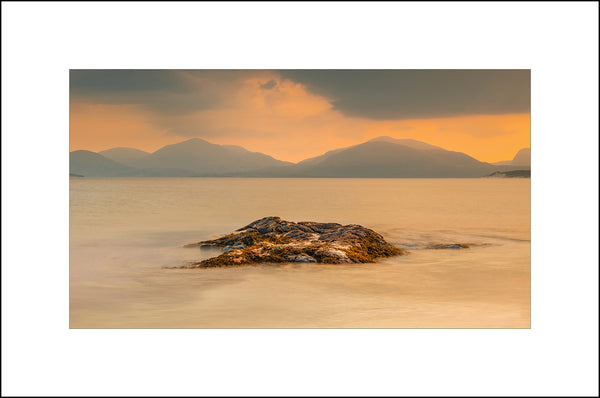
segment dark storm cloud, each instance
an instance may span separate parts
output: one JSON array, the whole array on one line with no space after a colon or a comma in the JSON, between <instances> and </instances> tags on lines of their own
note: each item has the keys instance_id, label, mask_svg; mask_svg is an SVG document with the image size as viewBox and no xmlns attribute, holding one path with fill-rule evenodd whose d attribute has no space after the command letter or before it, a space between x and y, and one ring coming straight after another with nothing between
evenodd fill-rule
<instances>
[{"instance_id":1,"label":"dark storm cloud","mask_svg":"<svg viewBox=\"0 0 600 398\"><path fill-rule=\"evenodd\" d=\"M70 91L71 101L76 102L107 104L132 104L141 105L158 114L186 114L197 110L212 108L219 104L224 88L227 84L241 75L240 71L148 70L70 70Z\"/></svg>"},{"instance_id":2,"label":"dark storm cloud","mask_svg":"<svg viewBox=\"0 0 600 398\"><path fill-rule=\"evenodd\" d=\"M303 84L312 92L328 97L336 109L348 116L385 120L412 118L427 118L482 114L498 114L530 112L530 70L280 70L281 76Z\"/></svg>"},{"instance_id":3,"label":"dark storm cloud","mask_svg":"<svg viewBox=\"0 0 600 398\"><path fill-rule=\"evenodd\" d=\"M528 112L530 108L530 70L282 70L277 72L284 78L303 84L311 91L330 99L334 108L348 116L385 120L416 118L427 118L482 114L498 114ZM141 106L158 116L185 115L196 111L218 107L228 100L240 87L238 83L249 76L266 76L263 70L70 70L70 93L72 102L103 104L133 104ZM279 80L267 77L259 87L264 90L276 89Z\"/></svg>"},{"instance_id":4,"label":"dark storm cloud","mask_svg":"<svg viewBox=\"0 0 600 398\"><path fill-rule=\"evenodd\" d=\"M277 82L275 80L271 80L261 85L260 86L261 89L269 90L273 88L277 85Z\"/></svg>"},{"instance_id":5,"label":"dark storm cloud","mask_svg":"<svg viewBox=\"0 0 600 398\"><path fill-rule=\"evenodd\" d=\"M176 71L162 70L70 70L70 89L72 94L94 96L108 93L117 94L127 94L157 92L185 92L189 89Z\"/></svg>"}]
</instances>

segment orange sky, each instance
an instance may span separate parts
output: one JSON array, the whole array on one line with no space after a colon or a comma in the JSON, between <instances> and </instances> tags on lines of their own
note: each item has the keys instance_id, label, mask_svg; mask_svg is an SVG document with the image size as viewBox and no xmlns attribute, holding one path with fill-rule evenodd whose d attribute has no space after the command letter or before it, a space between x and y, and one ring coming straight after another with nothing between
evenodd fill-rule
<instances>
[{"instance_id":1,"label":"orange sky","mask_svg":"<svg viewBox=\"0 0 600 398\"><path fill-rule=\"evenodd\" d=\"M216 106L185 113L160 113L139 104L101 104L72 100L70 107L70 150L85 149L96 152L115 147L132 147L152 152L165 145L179 142L196 136L218 144L236 144L252 151L262 152L281 160L296 162L306 158L319 155L331 149L357 144L378 136L386 135L396 138L412 138L451 150L463 152L481 161L492 162L512 159L519 149L530 146L530 113L520 113L493 115L479 115L421 119L379 120L347 116L334 108L332 100L309 91L304 85L280 77L277 73L268 71L237 80L228 86L227 95ZM277 83L275 89L265 89L260 86L271 80Z\"/></svg>"}]
</instances>

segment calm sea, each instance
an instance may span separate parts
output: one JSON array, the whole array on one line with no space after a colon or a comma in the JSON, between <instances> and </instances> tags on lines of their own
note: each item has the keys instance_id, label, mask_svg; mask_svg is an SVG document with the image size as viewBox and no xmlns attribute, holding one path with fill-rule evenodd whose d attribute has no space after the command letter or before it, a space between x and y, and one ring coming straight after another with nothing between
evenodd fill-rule
<instances>
[{"instance_id":1,"label":"calm sea","mask_svg":"<svg viewBox=\"0 0 600 398\"><path fill-rule=\"evenodd\" d=\"M529 328L530 322L530 179L307 179L165 178L70 178L70 328ZM216 253L181 247L185 244L220 236L265 216L278 216L291 221L310 221L360 224L380 233L391 243L410 251L409 255L386 259L374 264L332 265L306 264L263 265L216 269L175 270L162 268L204 258ZM469 243L472 248L440 250L426 248L436 243Z\"/></svg>"}]
</instances>

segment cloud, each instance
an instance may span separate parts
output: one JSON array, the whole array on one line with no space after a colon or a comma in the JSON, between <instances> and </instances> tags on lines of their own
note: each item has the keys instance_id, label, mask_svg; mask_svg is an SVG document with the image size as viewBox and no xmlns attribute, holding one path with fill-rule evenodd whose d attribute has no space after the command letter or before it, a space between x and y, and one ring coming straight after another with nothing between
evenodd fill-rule
<instances>
[{"instance_id":1,"label":"cloud","mask_svg":"<svg viewBox=\"0 0 600 398\"><path fill-rule=\"evenodd\" d=\"M265 71L243 70L116 70L70 70L70 97L72 103L104 104L111 105L139 105L156 114L167 115L184 115L204 109L210 109L221 106L235 92L240 82L252 75L263 76Z\"/></svg>"},{"instance_id":2,"label":"cloud","mask_svg":"<svg viewBox=\"0 0 600 398\"><path fill-rule=\"evenodd\" d=\"M280 70L281 76L303 84L311 91L330 99L334 108L347 116L381 120L447 117L482 114L498 114L525 113L530 111L530 70Z\"/></svg>"},{"instance_id":3,"label":"cloud","mask_svg":"<svg viewBox=\"0 0 600 398\"><path fill-rule=\"evenodd\" d=\"M348 117L363 118L375 120L393 120L448 117L487 114L529 113L530 107L530 70L283 70L279 71L259 70L115 70L70 70L70 94L72 103L123 105L139 105L157 116L188 115L201 111L226 107L246 89L249 80L254 82L256 97L260 97L262 92L274 93L266 101L279 101L276 93L286 84L292 84L328 103L330 108ZM280 108L286 106L280 100Z\"/></svg>"},{"instance_id":4,"label":"cloud","mask_svg":"<svg viewBox=\"0 0 600 398\"><path fill-rule=\"evenodd\" d=\"M260 88L265 90L269 90L272 89L277 86L277 82L273 79L261 85L260 84Z\"/></svg>"},{"instance_id":5,"label":"cloud","mask_svg":"<svg viewBox=\"0 0 600 398\"><path fill-rule=\"evenodd\" d=\"M83 95L98 98L109 98L103 96L107 94L124 95L134 95L142 93L163 92L186 92L191 90L178 70L115 70L70 70L70 91L72 95Z\"/></svg>"},{"instance_id":6,"label":"cloud","mask_svg":"<svg viewBox=\"0 0 600 398\"><path fill-rule=\"evenodd\" d=\"M191 137L200 137L216 143L241 145L250 150L263 152L284 160L297 161L339 147L353 145L381 135L416 139L455 150L464 151L483 160L501 160L511 158L517 149L529 145L529 112L507 112L516 107L509 99L520 90L512 90L507 79L491 79L492 75L475 71L448 75L443 71L420 71L416 74L409 71L292 71L242 70L71 71L71 149L100 150L118 146L129 146L152 151L166 144L178 142ZM311 80L327 78L320 85ZM398 89L400 83L405 85L403 91ZM408 73L409 80L400 72ZM398 109L396 102L405 106Z\"/></svg>"},{"instance_id":7,"label":"cloud","mask_svg":"<svg viewBox=\"0 0 600 398\"><path fill-rule=\"evenodd\" d=\"M394 120L424 118L436 118L484 114L528 113L530 109L530 70L282 70L278 71L260 70L70 70L71 102L99 104L114 104L139 105L158 115L188 115L202 110L215 109L226 106L245 88L248 80L257 80L257 91L277 92L285 82L298 85L311 94L328 102L331 108L346 116L379 120Z\"/></svg>"},{"instance_id":8,"label":"cloud","mask_svg":"<svg viewBox=\"0 0 600 398\"><path fill-rule=\"evenodd\" d=\"M398 125L396 126L391 128L392 131L407 131L414 130L414 128L413 126L403 125Z\"/></svg>"},{"instance_id":9,"label":"cloud","mask_svg":"<svg viewBox=\"0 0 600 398\"><path fill-rule=\"evenodd\" d=\"M237 82L236 89L229 94L218 107L202 109L183 115L176 115L157 113L152 119L152 123L168 130L168 134L189 137L197 136L208 137L237 136L241 137L252 136L260 137L278 135L283 136L302 127L314 129L315 125L326 122L326 118L341 117L338 113L331 111L331 105L326 99L307 91L304 86L289 80L281 80L278 75L272 74L266 84L263 76L249 76ZM272 88L264 90L265 85Z\"/></svg>"}]
</instances>

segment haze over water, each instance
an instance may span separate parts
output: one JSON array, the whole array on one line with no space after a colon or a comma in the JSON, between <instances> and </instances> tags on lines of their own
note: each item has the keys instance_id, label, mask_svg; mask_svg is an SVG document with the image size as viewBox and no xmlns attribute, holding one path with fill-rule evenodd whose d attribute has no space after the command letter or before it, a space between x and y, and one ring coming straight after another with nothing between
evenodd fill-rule
<instances>
[{"instance_id":1,"label":"haze over water","mask_svg":"<svg viewBox=\"0 0 600 398\"><path fill-rule=\"evenodd\" d=\"M528 328L530 324L530 179L310 179L196 178L70 178L70 328L369 328L373 327L428 328ZM409 255L390 258L374 264L329 265L325 264L258 265L235 268L179 270L162 268L213 256L218 252L181 248L183 244L207 239L228 233L264 216L277 216L290 221L312 221L362 225L382 234L388 242L410 251ZM426 247L438 243L471 243L469 250L434 250Z\"/></svg>"}]
</instances>

